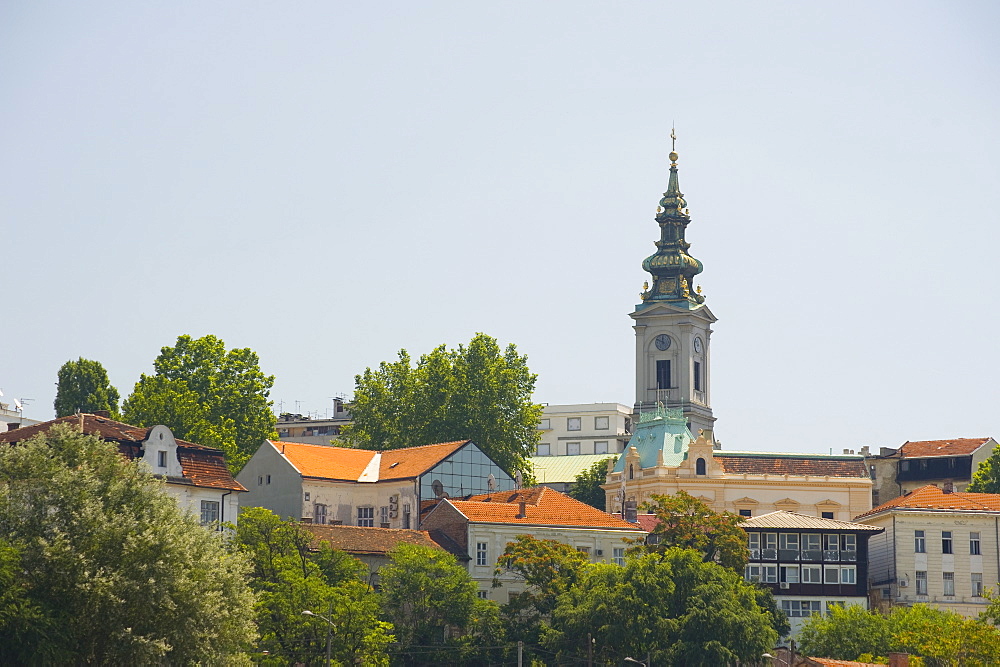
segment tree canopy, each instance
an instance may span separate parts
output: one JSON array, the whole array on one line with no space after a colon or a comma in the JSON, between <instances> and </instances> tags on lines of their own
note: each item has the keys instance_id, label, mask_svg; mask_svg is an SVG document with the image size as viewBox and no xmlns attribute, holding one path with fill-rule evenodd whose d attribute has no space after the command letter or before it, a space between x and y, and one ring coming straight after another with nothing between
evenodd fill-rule
<instances>
[{"instance_id":1,"label":"tree canopy","mask_svg":"<svg viewBox=\"0 0 1000 667\"><path fill-rule=\"evenodd\" d=\"M657 516L658 523L651 534L654 539L636 549L640 551L661 551L671 547L679 547L698 551L706 562L717 562L721 565L742 574L748 559L746 532L739 526L743 518L728 512L715 512L704 502L681 490L675 496L652 494L652 501L644 504L644 508Z\"/></svg>"},{"instance_id":2,"label":"tree canopy","mask_svg":"<svg viewBox=\"0 0 1000 667\"><path fill-rule=\"evenodd\" d=\"M614 460L614 456L609 458L596 462L588 468L577 475L573 486L568 494L572 497L605 512L607 506L605 490L600 487L606 483L608 460Z\"/></svg>"},{"instance_id":3,"label":"tree canopy","mask_svg":"<svg viewBox=\"0 0 1000 667\"><path fill-rule=\"evenodd\" d=\"M68 425L56 424L52 429L16 446L0 447L0 628L0 664L219 664L244 651L255 637L251 611L255 598L246 583L247 565L243 556L228 552L219 536L199 525L194 517L184 514L140 462L124 459L115 445L81 433Z\"/></svg>"},{"instance_id":4,"label":"tree canopy","mask_svg":"<svg viewBox=\"0 0 1000 667\"><path fill-rule=\"evenodd\" d=\"M76 361L66 361L58 371L57 391L54 403L56 417L64 417L78 412L94 413L100 411L108 411L113 417L118 414L120 396L116 388L110 384L107 372L100 362L81 358Z\"/></svg>"},{"instance_id":5,"label":"tree canopy","mask_svg":"<svg viewBox=\"0 0 1000 667\"><path fill-rule=\"evenodd\" d=\"M971 492L986 493L1000 493L1000 443L994 449L990 456L979 464L978 468L974 472L971 484L968 486L967 491Z\"/></svg>"},{"instance_id":6,"label":"tree canopy","mask_svg":"<svg viewBox=\"0 0 1000 667\"><path fill-rule=\"evenodd\" d=\"M154 362L154 376L143 374L123 406L124 420L139 426L163 424L171 428L177 437L224 450L229 467L235 472L240 469L265 439L277 437L274 427L276 421L268 397L275 378L260 371L258 355L249 348L226 350L224 342L213 335L207 335L197 339L182 334L173 347L163 347Z\"/></svg>"},{"instance_id":7,"label":"tree canopy","mask_svg":"<svg viewBox=\"0 0 1000 667\"><path fill-rule=\"evenodd\" d=\"M530 474L527 457L533 454L539 441L538 422L543 408L531 401L537 376L527 368L527 357L519 354L512 343L502 352L494 338L478 332L468 345L449 350L443 345L420 357L415 367L407 350L400 350L396 362L382 362L376 370L369 368L356 377L355 393L350 408L353 423L344 429L343 438L362 447L384 450L457 440L471 439L500 466L511 474L518 468L526 475Z\"/></svg>"}]
</instances>

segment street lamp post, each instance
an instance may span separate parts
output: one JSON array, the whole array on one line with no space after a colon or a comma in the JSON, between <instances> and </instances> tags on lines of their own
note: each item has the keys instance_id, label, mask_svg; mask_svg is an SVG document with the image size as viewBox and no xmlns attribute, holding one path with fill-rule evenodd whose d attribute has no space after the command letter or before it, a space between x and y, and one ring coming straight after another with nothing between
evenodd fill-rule
<instances>
[{"instance_id":1,"label":"street lamp post","mask_svg":"<svg viewBox=\"0 0 1000 667\"><path fill-rule=\"evenodd\" d=\"M331 663L331 651L332 631L335 626L334 622L329 618L311 611L312 610L303 610L301 613L308 616L319 618L327 622L328 626L327 630L326 647L326 664L328 667ZM331 602L330 615L332 615L332 604Z\"/></svg>"}]
</instances>

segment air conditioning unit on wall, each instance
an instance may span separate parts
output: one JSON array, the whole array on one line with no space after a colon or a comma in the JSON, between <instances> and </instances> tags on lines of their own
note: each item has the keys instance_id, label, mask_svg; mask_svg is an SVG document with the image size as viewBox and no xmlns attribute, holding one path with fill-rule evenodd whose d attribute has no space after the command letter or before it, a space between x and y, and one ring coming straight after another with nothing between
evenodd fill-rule
<instances>
[{"instance_id":1,"label":"air conditioning unit on wall","mask_svg":"<svg viewBox=\"0 0 1000 667\"><path fill-rule=\"evenodd\" d=\"M787 582L780 582L779 587L781 589L789 589L789 583Z\"/></svg>"},{"instance_id":2,"label":"air conditioning unit on wall","mask_svg":"<svg viewBox=\"0 0 1000 667\"><path fill-rule=\"evenodd\" d=\"M899 580L898 584L900 588L907 587L908 587L908 581L906 580Z\"/></svg>"}]
</instances>

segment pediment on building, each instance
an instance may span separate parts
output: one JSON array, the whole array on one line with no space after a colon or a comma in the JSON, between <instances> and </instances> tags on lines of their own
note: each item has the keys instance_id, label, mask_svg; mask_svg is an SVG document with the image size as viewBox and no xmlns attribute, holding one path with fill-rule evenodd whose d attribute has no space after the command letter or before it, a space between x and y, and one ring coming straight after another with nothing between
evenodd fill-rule
<instances>
[{"instance_id":1,"label":"pediment on building","mask_svg":"<svg viewBox=\"0 0 1000 667\"><path fill-rule=\"evenodd\" d=\"M796 508L800 506L799 502L793 499L789 498L786 498L779 500L774 503L775 507L782 509Z\"/></svg>"},{"instance_id":2,"label":"pediment on building","mask_svg":"<svg viewBox=\"0 0 1000 667\"><path fill-rule=\"evenodd\" d=\"M748 497L742 497L744 498L737 499L733 501L733 505L758 505L759 503L758 501Z\"/></svg>"},{"instance_id":3,"label":"pediment on building","mask_svg":"<svg viewBox=\"0 0 1000 667\"><path fill-rule=\"evenodd\" d=\"M831 499L826 499L815 503L816 508L817 507L839 508L843 505Z\"/></svg>"},{"instance_id":4,"label":"pediment on building","mask_svg":"<svg viewBox=\"0 0 1000 667\"><path fill-rule=\"evenodd\" d=\"M644 308L635 311L629 314L632 318L637 320L650 318L660 316L666 316L675 317L679 315L688 315L711 322L716 322L717 318L707 306L703 305L695 309L687 309L678 307L667 303L659 302L656 302Z\"/></svg>"}]
</instances>

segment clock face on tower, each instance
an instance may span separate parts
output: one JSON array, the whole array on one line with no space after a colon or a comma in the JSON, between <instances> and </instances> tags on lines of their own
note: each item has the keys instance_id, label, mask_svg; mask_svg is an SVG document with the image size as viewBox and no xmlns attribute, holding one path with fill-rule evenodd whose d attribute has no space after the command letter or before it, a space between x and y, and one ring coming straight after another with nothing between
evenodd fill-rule
<instances>
[{"instance_id":1,"label":"clock face on tower","mask_svg":"<svg viewBox=\"0 0 1000 667\"><path fill-rule=\"evenodd\" d=\"M699 336L694 339L694 349L696 353L701 353L703 349L703 345L702 340Z\"/></svg>"},{"instance_id":2,"label":"clock face on tower","mask_svg":"<svg viewBox=\"0 0 1000 667\"><path fill-rule=\"evenodd\" d=\"M654 340L655 345L658 350L663 351L667 350L671 344L671 338L666 334L661 334L656 336Z\"/></svg>"}]
</instances>

